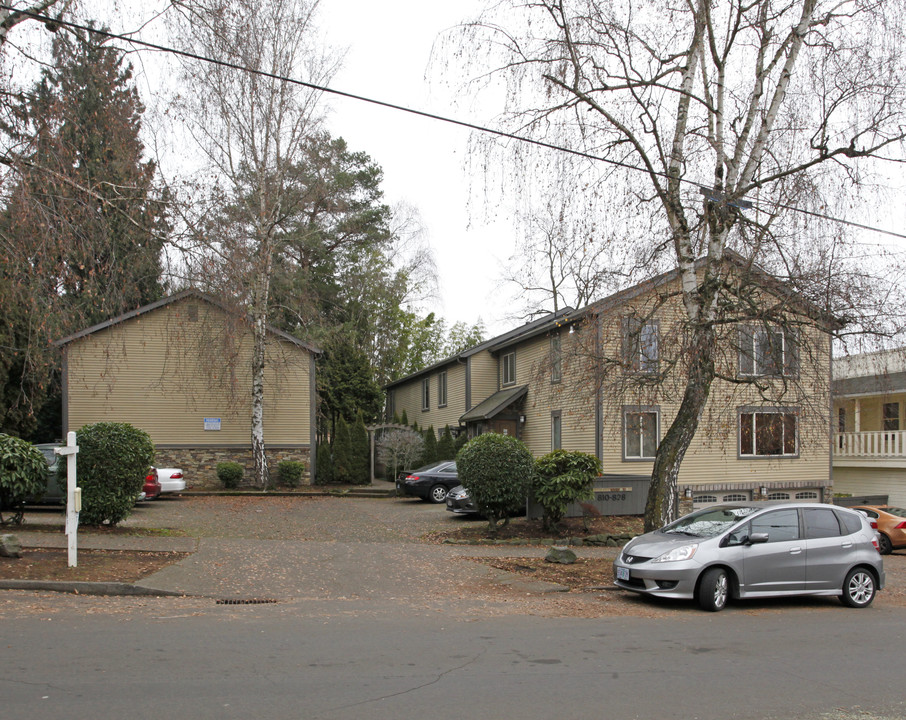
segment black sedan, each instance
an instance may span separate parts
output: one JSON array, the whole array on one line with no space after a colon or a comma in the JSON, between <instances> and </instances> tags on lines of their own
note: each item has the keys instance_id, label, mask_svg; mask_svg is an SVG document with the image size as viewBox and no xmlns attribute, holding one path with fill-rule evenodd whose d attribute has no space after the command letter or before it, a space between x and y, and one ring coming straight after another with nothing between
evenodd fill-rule
<instances>
[{"instance_id":1,"label":"black sedan","mask_svg":"<svg viewBox=\"0 0 906 720\"><path fill-rule=\"evenodd\" d=\"M477 514L478 510L467 491L461 484L451 490L446 498L447 511L459 514Z\"/></svg>"},{"instance_id":2,"label":"black sedan","mask_svg":"<svg viewBox=\"0 0 906 720\"><path fill-rule=\"evenodd\" d=\"M408 475L396 481L398 494L418 497L434 503L443 503L449 491L460 484L458 477L456 465L454 461L447 460L430 464L413 471Z\"/></svg>"}]
</instances>

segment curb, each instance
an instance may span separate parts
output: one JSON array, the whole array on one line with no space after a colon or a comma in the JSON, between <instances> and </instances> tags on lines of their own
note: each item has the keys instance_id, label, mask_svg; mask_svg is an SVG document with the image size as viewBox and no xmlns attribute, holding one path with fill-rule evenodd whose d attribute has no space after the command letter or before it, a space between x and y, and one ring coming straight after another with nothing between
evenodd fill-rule
<instances>
[{"instance_id":1,"label":"curb","mask_svg":"<svg viewBox=\"0 0 906 720\"><path fill-rule=\"evenodd\" d=\"M157 597L163 596L176 597L190 597L185 593L155 589L133 584L114 582L58 581L21 580L0 580L0 590L23 590L57 592L81 595L120 596L134 596Z\"/></svg>"}]
</instances>

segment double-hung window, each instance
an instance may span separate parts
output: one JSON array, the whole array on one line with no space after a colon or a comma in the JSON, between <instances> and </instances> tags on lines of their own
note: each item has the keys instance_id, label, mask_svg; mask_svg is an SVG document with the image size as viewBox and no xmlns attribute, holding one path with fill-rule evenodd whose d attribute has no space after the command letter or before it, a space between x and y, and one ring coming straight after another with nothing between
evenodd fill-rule
<instances>
[{"instance_id":1,"label":"double-hung window","mask_svg":"<svg viewBox=\"0 0 906 720\"><path fill-rule=\"evenodd\" d=\"M623 416L623 460L651 460L655 457L659 440L659 412L656 407L624 407Z\"/></svg>"},{"instance_id":2,"label":"double-hung window","mask_svg":"<svg viewBox=\"0 0 906 720\"><path fill-rule=\"evenodd\" d=\"M447 405L447 371L442 371L437 375L438 395L438 407L441 408Z\"/></svg>"},{"instance_id":3,"label":"double-hung window","mask_svg":"<svg viewBox=\"0 0 906 720\"><path fill-rule=\"evenodd\" d=\"M798 412L780 409L742 409L739 414L739 454L743 457L769 457L782 456L793 457L798 456Z\"/></svg>"},{"instance_id":4,"label":"double-hung window","mask_svg":"<svg viewBox=\"0 0 906 720\"><path fill-rule=\"evenodd\" d=\"M504 354L501 361L502 367L502 385L508 385L515 384L516 380L516 353L514 352Z\"/></svg>"},{"instance_id":5,"label":"double-hung window","mask_svg":"<svg viewBox=\"0 0 906 720\"><path fill-rule=\"evenodd\" d=\"M739 374L743 376L771 376L776 377L785 376L792 377L798 375L798 340L796 330L761 326L741 326L739 333Z\"/></svg>"},{"instance_id":6,"label":"double-hung window","mask_svg":"<svg viewBox=\"0 0 906 720\"><path fill-rule=\"evenodd\" d=\"M623 352L624 364L627 372L640 373L657 373L659 368L659 325L657 320L643 320L626 316L623 320Z\"/></svg>"}]
</instances>

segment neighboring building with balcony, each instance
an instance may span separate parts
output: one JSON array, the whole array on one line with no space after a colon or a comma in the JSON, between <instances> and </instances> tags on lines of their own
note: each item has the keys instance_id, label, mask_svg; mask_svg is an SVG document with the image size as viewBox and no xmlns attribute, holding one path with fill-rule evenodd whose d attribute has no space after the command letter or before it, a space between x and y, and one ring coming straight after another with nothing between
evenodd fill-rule
<instances>
[{"instance_id":1,"label":"neighboring building with balcony","mask_svg":"<svg viewBox=\"0 0 906 720\"><path fill-rule=\"evenodd\" d=\"M856 495L887 495L890 505L906 506L906 428L904 410L906 406L906 348L837 358L833 362L833 420L835 427L833 446L833 480L835 492Z\"/></svg>"}]
</instances>

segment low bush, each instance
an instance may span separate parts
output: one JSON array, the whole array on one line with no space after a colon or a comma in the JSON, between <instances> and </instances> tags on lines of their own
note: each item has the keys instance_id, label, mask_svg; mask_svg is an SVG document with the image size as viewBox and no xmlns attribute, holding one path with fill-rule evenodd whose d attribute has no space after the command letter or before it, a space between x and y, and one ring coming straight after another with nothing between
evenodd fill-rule
<instances>
[{"instance_id":1,"label":"low bush","mask_svg":"<svg viewBox=\"0 0 906 720\"><path fill-rule=\"evenodd\" d=\"M534 470L533 456L523 443L514 437L493 433L486 433L468 441L458 454L456 459L459 478L469 493L479 512L488 519L490 536L496 536L498 521L508 522L510 513L525 503L528 490Z\"/></svg>"},{"instance_id":2,"label":"low bush","mask_svg":"<svg viewBox=\"0 0 906 720\"><path fill-rule=\"evenodd\" d=\"M216 469L217 476L222 485L225 489L234 489L238 487L244 476L244 468L242 464L234 461L225 461L217 464Z\"/></svg>"},{"instance_id":3,"label":"low bush","mask_svg":"<svg viewBox=\"0 0 906 720\"><path fill-rule=\"evenodd\" d=\"M17 524L21 523L24 515L23 506L28 497L42 494L46 487L48 472L48 466L41 451L25 440L5 434L0 434L0 524L12 523ZM10 514L9 518L3 519L2 512Z\"/></svg>"},{"instance_id":4,"label":"low bush","mask_svg":"<svg viewBox=\"0 0 906 720\"><path fill-rule=\"evenodd\" d=\"M593 481L601 472L600 460L592 455L576 451L568 451L560 449L552 452L538 459L535 464L535 474L532 488L533 498L543 509L543 525L546 530L552 530L562 519L570 503L593 498Z\"/></svg>"},{"instance_id":5,"label":"low bush","mask_svg":"<svg viewBox=\"0 0 906 720\"><path fill-rule=\"evenodd\" d=\"M116 525L130 514L143 487L145 478L154 458L154 446L147 432L126 423L102 422L83 426L77 433L78 452L77 457L77 483L82 491L82 508L80 514L80 522L90 525ZM65 463L61 463L60 472L65 473Z\"/></svg>"},{"instance_id":6,"label":"low bush","mask_svg":"<svg viewBox=\"0 0 906 720\"><path fill-rule=\"evenodd\" d=\"M278 481L281 485L292 488L298 487L302 482L306 467L305 462L297 461L285 460L278 463Z\"/></svg>"}]
</instances>

